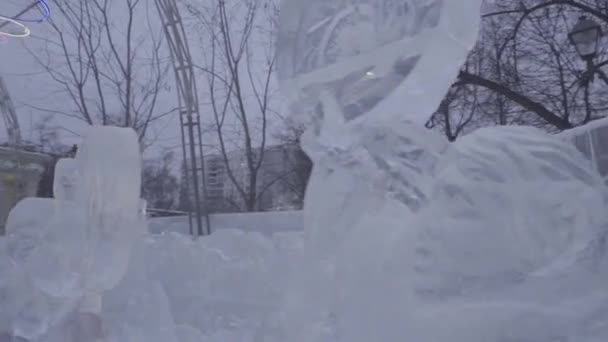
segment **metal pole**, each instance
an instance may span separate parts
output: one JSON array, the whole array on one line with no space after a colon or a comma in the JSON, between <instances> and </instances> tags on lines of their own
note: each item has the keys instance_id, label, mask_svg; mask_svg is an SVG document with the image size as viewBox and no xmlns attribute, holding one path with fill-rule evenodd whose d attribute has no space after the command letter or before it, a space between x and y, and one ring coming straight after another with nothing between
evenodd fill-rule
<instances>
[{"instance_id":1,"label":"metal pole","mask_svg":"<svg viewBox=\"0 0 608 342\"><path fill-rule=\"evenodd\" d=\"M189 214L190 229L193 235L207 235L210 231L208 213L206 209L206 186L204 170L204 157L203 153L197 90L191 55L189 49L184 28L179 13L177 4L175 0L156 0L155 3L163 24L163 28L169 47L173 64L176 81L178 98L180 110L179 111L182 135L182 143L187 185L192 192L194 199L194 212ZM203 226L203 216L207 227ZM194 227L196 223L196 234ZM200 167L198 159L200 157Z\"/></svg>"}]
</instances>

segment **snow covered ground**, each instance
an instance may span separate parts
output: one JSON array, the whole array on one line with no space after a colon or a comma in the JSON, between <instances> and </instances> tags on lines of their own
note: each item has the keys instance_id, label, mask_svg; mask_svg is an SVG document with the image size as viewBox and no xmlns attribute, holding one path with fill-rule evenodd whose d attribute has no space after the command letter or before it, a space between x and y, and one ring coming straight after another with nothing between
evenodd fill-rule
<instances>
[{"instance_id":1,"label":"snow covered ground","mask_svg":"<svg viewBox=\"0 0 608 342\"><path fill-rule=\"evenodd\" d=\"M276 212L237 213L221 214L210 214L210 224L213 231L228 229L237 229L248 232L257 232L266 235L271 235L275 233L294 232L303 231L304 227L302 211L280 211ZM151 233L156 234L174 232L189 235L189 227L187 217L181 216L175 217L155 218L148 220L148 228Z\"/></svg>"}]
</instances>

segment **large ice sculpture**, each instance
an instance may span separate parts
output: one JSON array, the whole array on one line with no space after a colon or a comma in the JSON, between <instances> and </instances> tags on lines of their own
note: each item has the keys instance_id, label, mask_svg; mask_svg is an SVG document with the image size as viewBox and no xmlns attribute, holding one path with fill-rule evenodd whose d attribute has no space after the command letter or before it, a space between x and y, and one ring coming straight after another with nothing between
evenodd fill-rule
<instances>
[{"instance_id":1,"label":"large ice sculpture","mask_svg":"<svg viewBox=\"0 0 608 342\"><path fill-rule=\"evenodd\" d=\"M141 165L138 137L133 130L113 127L92 127L86 135L76 160L59 162L56 181L54 185L58 199L27 199L18 204L10 214L7 223L9 233L4 250L16 266L12 272L15 278L20 271L27 281L21 287L29 289L29 297L12 287L15 298L20 298L13 307L12 334L30 339L41 337L51 326L55 326L48 338L53 338L52 333L68 329L76 340L88 339L87 334L99 335L100 314L102 310L102 295L120 282L126 272L133 242L144 233L145 219L141 212L145 206L140 199ZM30 298L42 307L38 308L29 304L25 299Z\"/></svg>"},{"instance_id":2,"label":"large ice sculpture","mask_svg":"<svg viewBox=\"0 0 608 342\"><path fill-rule=\"evenodd\" d=\"M602 336L580 331L575 333L564 323L574 316L562 314L569 305L561 289L527 306L534 294L571 271L591 277L585 260L597 260L605 243L606 221L604 196L599 178L574 149L534 129L481 130L453 145L422 126L438 106L477 38L481 0L394 0L309 1L285 0L281 9L280 30L277 45L279 75L290 102L294 120L309 125L301 143L315 163L305 200L306 243L297 268L293 273L282 315L286 333L282 340L307 342L336 341L350 342L407 340L445 342L553 341L557 339ZM597 321L598 306L580 312L575 321ZM540 324L516 333L509 331L528 318ZM569 282L567 289L580 294L581 282ZM547 300L558 303L552 307L546 306ZM484 329L470 328L484 323Z\"/></svg>"},{"instance_id":3,"label":"large ice sculpture","mask_svg":"<svg viewBox=\"0 0 608 342\"><path fill-rule=\"evenodd\" d=\"M431 0L419 1L368 0L314 1L285 0L282 5L277 49L279 77L290 101L294 120L306 123L309 127L302 139L302 146L314 162L313 173L308 185L305 206L305 223L308 239L303 258L304 270L293 279L294 291L290 294L286 308L288 340L301 341L324 341L335 334L335 314L330 307L335 300L336 252L352 230L365 221L368 235L380 234L381 224L364 219L368 216L379 218L388 206L403 220L422 206L426 200L437 161L447 150L447 142L422 127L439 104L475 42L478 32L480 0L458 1Z\"/></svg>"}]
</instances>

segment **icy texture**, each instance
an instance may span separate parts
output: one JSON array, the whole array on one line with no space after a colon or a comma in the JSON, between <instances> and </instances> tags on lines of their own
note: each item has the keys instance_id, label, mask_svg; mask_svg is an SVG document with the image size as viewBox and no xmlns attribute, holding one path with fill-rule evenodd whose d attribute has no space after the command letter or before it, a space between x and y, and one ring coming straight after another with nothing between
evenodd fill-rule
<instances>
[{"instance_id":1,"label":"icy texture","mask_svg":"<svg viewBox=\"0 0 608 342\"><path fill-rule=\"evenodd\" d=\"M280 236L272 240L257 233L246 233L234 230L221 230L203 239L192 241L190 237L179 234L168 234L147 238L147 265L150 280L161 283L171 301L172 313L176 324L196 327L211 341L233 341L230 339L222 340L222 336L253 336L277 309L281 303L288 269L291 264L293 256L300 248L301 239L296 236Z\"/></svg>"},{"instance_id":2,"label":"icy texture","mask_svg":"<svg viewBox=\"0 0 608 342\"><path fill-rule=\"evenodd\" d=\"M139 198L141 170L138 138L133 130L108 127L92 127L85 138L76 160L59 162L58 177L54 185L59 199L27 199L19 203L10 214L7 223L8 235L0 251L11 262L0 269L11 281L4 285L4 290L12 299L5 303L10 309L7 328L11 334L25 338L52 341L70 338L75 341L92 340L88 334L99 335L101 331L99 314L102 310L101 293L115 287L127 271L132 243L145 232L145 222L140 210L143 204ZM15 279L19 280L19 285L15 285Z\"/></svg>"},{"instance_id":3,"label":"icy texture","mask_svg":"<svg viewBox=\"0 0 608 342\"><path fill-rule=\"evenodd\" d=\"M171 313L169 300L161 284L148 277L146 270L146 266L149 262L142 240L136 248L130 261L129 271L118 286L105 293L103 299L103 311L101 315L108 333L108 341L114 342L129 341L172 342L178 342Z\"/></svg>"},{"instance_id":4,"label":"icy texture","mask_svg":"<svg viewBox=\"0 0 608 342\"><path fill-rule=\"evenodd\" d=\"M79 149L78 160L81 166L82 182L82 191L77 192L77 201L85 206L85 214L88 227L84 229L86 236L90 270L94 270L87 280L86 289L93 292L102 291L114 287L126 271L131 246L136 238L143 234L145 225L139 213L140 201L141 167L141 158L137 134L131 129L111 127L96 127L90 130Z\"/></svg>"},{"instance_id":5,"label":"icy texture","mask_svg":"<svg viewBox=\"0 0 608 342\"><path fill-rule=\"evenodd\" d=\"M599 176L575 149L533 128L481 129L451 146L435 133L421 128L440 102L477 37L480 1L286 1L281 9L281 30L277 44L279 73L291 101L293 112L310 127L303 138L303 146L315 162L305 201L305 244L290 278L281 317L286 341L318 342L417 341L449 342L562 341L593 341L606 339L606 327L598 323L608 310L600 291L608 274L600 265L605 265L606 215L605 190Z\"/></svg>"},{"instance_id":6,"label":"icy texture","mask_svg":"<svg viewBox=\"0 0 608 342\"><path fill-rule=\"evenodd\" d=\"M280 28L277 44L278 70L283 89L291 100L294 119L308 123L312 120L310 133L326 148L340 146L367 129L370 124L380 123L387 127L403 118L419 124L424 124L438 105L456 76L478 34L480 0L457 1L437 0L350 0L332 1L316 0L310 1L284 0L281 7ZM315 153L309 140L304 146L314 158Z\"/></svg>"},{"instance_id":7,"label":"icy texture","mask_svg":"<svg viewBox=\"0 0 608 342\"><path fill-rule=\"evenodd\" d=\"M75 200L78 184L81 179L79 172L79 166L76 160L71 158L62 158L57 161L55 168L53 187L53 194L55 199L73 201Z\"/></svg>"},{"instance_id":8,"label":"icy texture","mask_svg":"<svg viewBox=\"0 0 608 342\"><path fill-rule=\"evenodd\" d=\"M77 183L75 204L58 202L58 212L44 222L44 233L41 244L35 248L27 263L28 269L38 287L50 295L62 297L77 297L99 293L115 286L126 271L130 247L137 235L143 232L143 222L138 213L139 206L140 166L139 146L136 135L132 130L109 127L95 127L90 129L81 146L77 159L79 179L73 179Z\"/></svg>"},{"instance_id":9,"label":"icy texture","mask_svg":"<svg viewBox=\"0 0 608 342\"><path fill-rule=\"evenodd\" d=\"M309 233L304 257L289 290L285 313L288 340L311 341L378 341L411 340L443 342L564 341L599 341L608 337L606 322L608 306L603 288L608 279L606 251L607 218L601 178L574 148L533 128L513 128L481 129L453 145L453 151L445 153L435 169L436 180L425 204L419 211L408 213L408 208L387 196L366 197L370 204L361 215L362 206L341 206L340 217L356 217L348 227L340 222L325 227L325 238L332 237L331 242L317 240L317 234ZM309 192L309 197L321 202L322 191Z\"/></svg>"},{"instance_id":10,"label":"icy texture","mask_svg":"<svg viewBox=\"0 0 608 342\"><path fill-rule=\"evenodd\" d=\"M425 204L429 196L438 161L448 152L447 142L422 127L440 102L477 38L480 1L371 1L305 2L288 0L283 2L277 46L279 74L292 103L292 112L309 115L294 119L311 124L303 139L303 147L316 163L308 186L305 207L305 226L307 239L299 269L294 274L284 312L287 341L334 341L339 339L338 327L350 320L335 315L348 312L337 306L349 303L347 292L337 292L342 263L350 263L369 272L369 278L357 280L361 290L373 288L377 264L372 256L387 247L391 224L401 226ZM368 333L348 335L342 341L396 341L398 336L368 336L377 331L371 320L360 328ZM377 298L370 293L355 293L367 301L366 313ZM359 323L354 317L350 324L355 325ZM359 253L341 252L356 249ZM351 314L359 314L362 307Z\"/></svg>"}]
</instances>

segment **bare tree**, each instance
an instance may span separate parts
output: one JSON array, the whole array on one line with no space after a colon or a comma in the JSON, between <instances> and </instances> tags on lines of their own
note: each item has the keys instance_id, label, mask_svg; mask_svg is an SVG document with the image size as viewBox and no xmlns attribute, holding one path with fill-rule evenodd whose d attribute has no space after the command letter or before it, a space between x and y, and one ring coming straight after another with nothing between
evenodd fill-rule
<instances>
[{"instance_id":1,"label":"bare tree","mask_svg":"<svg viewBox=\"0 0 608 342\"><path fill-rule=\"evenodd\" d=\"M159 96L166 86L163 81L170 66L160 58L161 40L153 33L162 29L152 26L147 14L146 2L139 0L114 1L110 0L54 0L52 4L55 13L49 23L51 31L42 51L30 49L31 54L59 86L60 91L66 94L71 101L72 110L41 108L34 108L41 111L64 115L81 120L89 124L111 125L135 128L143 142L151 122L174 111L170 110L159 114ZM143 19L148 19L145 26L140 25Z\"/></svg>"},{"instance_id":2,"label":"bare tree","mask_svg":"<svg viewBox=\"0 0 608 342\"><path fill-rule=\"evenodd\" d=\"M574 127L604 116L608 105L608 83L600 82L591 83L584 63L568 40L568 33L582 14L592 17L604 26L608 26L608 14L605 0L553 0L549 1L529 0L507 0L494 3L492 12L484 14L479 41L453 87L459 89L464 86L477 88L476 117L466 123L468 129L483 125L500 125L523 124L538 126L551 131L558 131ZM451 90L446 101L457 104L451 107L450 120L457 121L454 115L461 116L469 112L460 96L470 96L470 92ZM593 72L601 71L608 63L607 45L603 44L600 48ZM445 106L441 106L428 126L444 128L449 126L439 124L445 113Z\"/></svg>"},{"instance_id":3,"label":"bare tree","mask_svg":"<svg viewBox=\"0 0 608 342\"><path fill-rule=\"evenodd\" d=\"M277 12L271 2L265 3L258 0L248 0L227 3L223 0L214 0L210 6L188 5L189 13L197 20L196 28L200 34L204 56L202 64L196 67L204 74L207 81L206 92L210 102L209 108L213 115L213 127L219 146L218 150L224 161L226 173L238 196L237 203L246 211L256 211L264 188L269 184L262 184L260 173L265 156L267 142L268 122L272 112L273 74L275 70L275 60L272 42Z\"/></svg>"}]
</instances>

